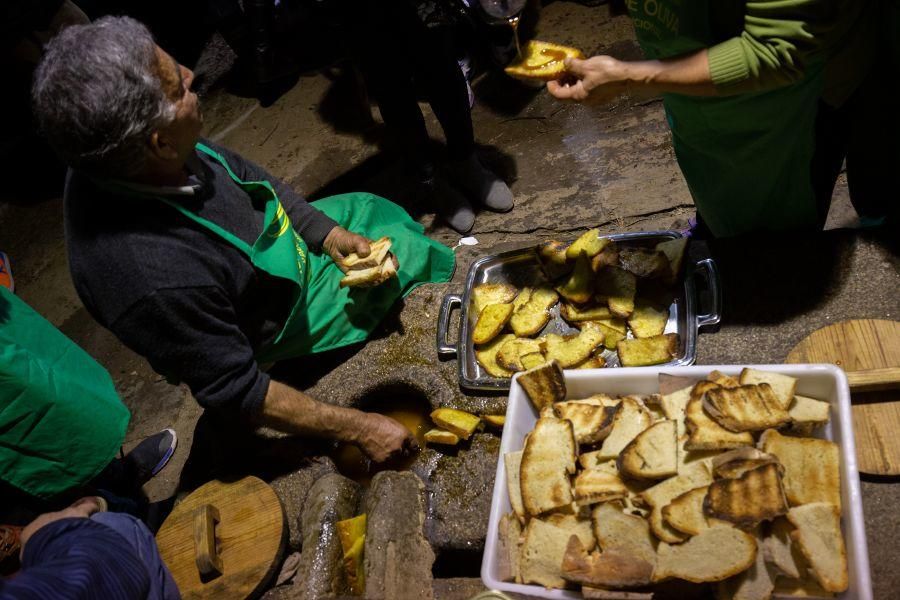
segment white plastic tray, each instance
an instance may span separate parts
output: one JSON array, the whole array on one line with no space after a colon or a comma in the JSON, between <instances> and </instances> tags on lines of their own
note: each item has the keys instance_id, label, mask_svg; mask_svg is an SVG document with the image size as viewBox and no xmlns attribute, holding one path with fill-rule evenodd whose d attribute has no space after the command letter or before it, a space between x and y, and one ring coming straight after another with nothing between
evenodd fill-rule
<instances>
[{"instance_id":1,"label":"white plastic tray","mask_svg":"<svg viewBox=\"0 0 900 600\"><path fill-rule=\"evenodd\" d=\"M756 369L779 372L799 379L796 393L832 403L831 422L818 432L818 436L838 443L841 449L842 527L848 555L849 589L837 597L846 600L872 600L872 591L853 430L849 388L843 371L832 365L745 365ZM551 590L535 585L524 585L501 581L498 577L498 524L502 515L510 512L503 454L522 449L525 435L533 429L538 415L515 378L511 388L501 444L481 573L484 584L491 589L551 599L578 599L583 597L578 591ZM702 378L715 369L729 375L738 375L744 366L705 365L673 368L628 368L566 371L568 398L583 398L595 393L622 394L650 394L658 392L658 373L664 373L686 377Z\"/></svg>"}]
</instances>

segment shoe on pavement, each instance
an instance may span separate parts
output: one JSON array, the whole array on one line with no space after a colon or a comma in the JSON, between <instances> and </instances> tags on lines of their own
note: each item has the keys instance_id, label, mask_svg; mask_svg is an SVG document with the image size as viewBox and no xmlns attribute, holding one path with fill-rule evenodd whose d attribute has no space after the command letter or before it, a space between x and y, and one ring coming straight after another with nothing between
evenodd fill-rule
<instances>
[{"instance_id":1,"label":"shoe on pavement","mask_svg":"<svg viewBox=\"0 0 900 600\"><path fill-rule=\"evenodd\" d=\"M470 203L459 191L455 189L442 177L436 176L424 182L431 195L432 201L438 215L452 228L460 234L468 233L473 228L475 220L475 213Z\"/></svg>"},{"instance_id":2,"label":"shoe on pavement","mask_svg":"<svg viewBox=\"0 0 900 600\"><path fill-rule=\"evenodd\" d=\"M160 472L170 460L177 446L177 436L175 430L168 428L143 440L122 459L130 473L135 484L140 487Z\"/></svg>"},{"instance_id":3,"label":"shoe on pavement","mask_svg":"<svg viewBox=\"0 0 900 600\"><path fill-rule=\"evenodd\" d=\"M508 186L494 173L483 166L475 154L473 153L468 158L448 163L446 167L447 174L451 181L469 195L490 210L498 212L508 212L514 207L514 201L512 193Z\"/></svg>"}]
</instances>

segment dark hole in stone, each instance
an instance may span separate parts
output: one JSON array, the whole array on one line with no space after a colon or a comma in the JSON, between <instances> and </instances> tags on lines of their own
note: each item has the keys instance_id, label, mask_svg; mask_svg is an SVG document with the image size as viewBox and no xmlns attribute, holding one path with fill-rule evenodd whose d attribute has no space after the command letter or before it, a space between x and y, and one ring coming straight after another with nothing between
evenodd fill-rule
<instances>
[{"instance_id":1,"label":"dark hole in stone","mask_svg":"<svg viewBox=\"0 0 900 600\"><path fill-rule=\"evenodd\" d=\"M424 448L424 435L432 426L430 418L431 406L424 394L408 385L394 384L380 387L363 397L356 406L361 410L382 414L396 420L413 433L419 448ZM376 473L386 470L403 471L408 470L419 455L418 450L382 463L374 463L355 446L350 444L340 443L332 447L328 454L341 474L367 487Z\"/></svg>"},{"instance_id":2,"label":"dark hole in stone","mask_svg":"<svg viewBox=\"0 0 900 600\"><path fill-rule=\"evenodd\" d=\"M461 549L447 549L441 551L436 558L432 568L433 577L439 578L480 577L480 573L482 560L482 552L478 551Z\"/></svg>"}]
</instances>

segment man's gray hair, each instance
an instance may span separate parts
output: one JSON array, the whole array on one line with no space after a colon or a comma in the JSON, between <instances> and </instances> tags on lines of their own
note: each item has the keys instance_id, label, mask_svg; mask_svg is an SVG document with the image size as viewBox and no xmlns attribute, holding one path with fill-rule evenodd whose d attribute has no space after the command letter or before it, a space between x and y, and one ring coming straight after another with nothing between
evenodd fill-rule
<instances>
[{"instance_id":1,"label":"man's gray hair","mask_svg":"<svg viewBox=\"0 0 900 600\"><path fill-rule=\"evenodd\" d=\"M99 176L130 176L140 171L147 156L147 141L154 130L171 122L175 115L175 105L165 94L161 86L153 37L144 25L129 17L104 17L91 24L73 26L64 30L48 44L45 54L35 73L32 91L33 108L39 128L62 159L72 167Z\"/></svg>"}]
</instances>

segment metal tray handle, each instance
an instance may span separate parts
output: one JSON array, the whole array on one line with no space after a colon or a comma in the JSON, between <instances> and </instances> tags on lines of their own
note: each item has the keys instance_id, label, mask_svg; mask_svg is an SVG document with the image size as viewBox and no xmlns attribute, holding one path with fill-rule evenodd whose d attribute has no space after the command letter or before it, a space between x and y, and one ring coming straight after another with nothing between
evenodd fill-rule
<instances>
[{"instance_id":1,"label":"metal tray handle","mask_svg":"<svg viewBox=\"0 0 900 600\"><path fill-rule=\"evenodd\" d=\"M696 315L696 323L698 328L720 324L721 319L722 301L722 294L718 270L714 260L709 258L698 261L695 265L695 274L702 274L706 280L708 290L710 291L711 305L708 313Z\"/></svg>"},{"instance_id":2,"label":"metal tray handle","mask_svg":"<svg viewBox=\"0 0 900 600\"><path fill-rule=\"evenodd\" d=\"M462 307L462 296L457 294L447 294L443 298L440 308L437 329L437 334L436 343L439 356L456 356L458 352L457 344L452 344L447 340L450 318L455 307Z\"/></svg>"}]
</instances>

